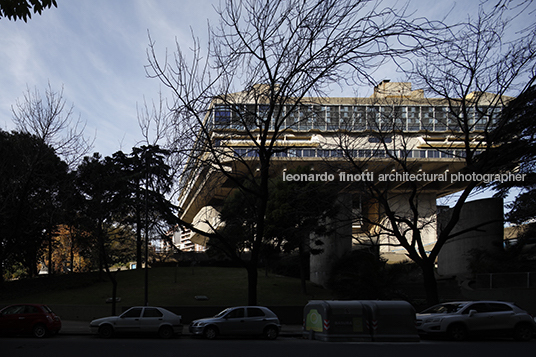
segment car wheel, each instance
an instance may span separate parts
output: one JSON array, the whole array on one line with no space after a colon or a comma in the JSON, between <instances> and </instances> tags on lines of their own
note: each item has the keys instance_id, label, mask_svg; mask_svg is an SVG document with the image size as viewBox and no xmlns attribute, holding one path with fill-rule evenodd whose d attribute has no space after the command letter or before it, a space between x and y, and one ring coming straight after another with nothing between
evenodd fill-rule
<instances>
[{"instance_id":1,"label":"car wheel","mask_svg":"<svg viewBox=\"0 0 536 357\"><path fill-rule=\"evenodd\" d=\"M102 338L108 338L112 337L114 331L113 330L112 326L108 325L103 325L99 327L98 332L99 336Z\"/></svg>"},{"instance_id":2,"label":"car wheel","mask_svg":"<svg viewBox=\"0 0 536 357\"><path fill-rule=\"evenodd\" d=\"M520 341L529 341L532 339L533 335L534 332L532 327L528 324L522 323L523 324L519 324L515 327L513 336L515 340Z\"/></svg>"},{"instance_id":3,"label":"car wheel","mask_svg":"<svg viewBox=\"0 0 536 357\"><path fill-rule=\"evenodd\" d=\"M467 339L468 335L468 331L465 325L461 324L458 323L450 326L447 333L449 338L456 341L462 341Z\"/></svg>"},{"instance_id":4,"label":"car wheel","mask_svg":"<svg viewBox=\"0 0 536 357\"><path fill-rule=\"evenodd\" d=\"M163 339L169 339L173 337L174 333L173 329L169 326L163 326L159 329L158 333L159 337Z\"/></svg>"},{"instance_id":5,"label":"car wheel","mask_svg":"<svg viewBox=\"0 0 536 357\"><path fill-rule=\"evenodd\" d=\"M46 336L47 335L47 331L46 327L42 324L38 324L34 326L33 331L33 335L38 338L42 338Z\"/></svg>"},{"instance_id":6,"label":"car wheel","mask_svg":"<svg viewBox=\"0 0 536 357\"><path fill-rule=\"evenodd\" d=\"M212 326L208 326L204 331L204 337L207 339L211 340L215 339L218 335L218 331L216 327Z\"/></svg>"},{"instance_id":7,"label":"car wheel","mask_svg":"<svg viewBox=\"0 0 536 357\"><path fill-rule=\"evenodd\" d=\"M273 340L277 338L278 334L278 330L276 327L272 326L269 326L265 328L264 333L264 337L269 340Z\"/></svg>"}]
</instances>

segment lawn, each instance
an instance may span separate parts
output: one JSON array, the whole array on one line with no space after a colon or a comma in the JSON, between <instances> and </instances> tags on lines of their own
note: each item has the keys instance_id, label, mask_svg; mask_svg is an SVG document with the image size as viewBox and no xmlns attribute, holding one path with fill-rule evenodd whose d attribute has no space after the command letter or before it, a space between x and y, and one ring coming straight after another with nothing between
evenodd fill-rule
<instances>
[{"instance_id":1,"label":"lawn","mask_svg":"<svg viewBox=\"0 0 536 357\"><path fill-rule=\"evenodd\" d=\"M238 305L247 303L247 274L245 269L235 268L203 267L178 267L176 268L154 268L149 270L149 301L151 305L172 306L220 305ZM55 305L101 305L112 295L112 284L108 281L98 281L95 275L79 275L74 274L66 276L56 276L49 280L47 276L36 279L6 283L6 290L0 294L0 305L18 302L31 302ZM259 305L305 305L310 299L332 299L329 291L307 282L307 295L302 294L299 279L269 274L265 276L264 271L259 270L258 301ZM120 306L143 305L145 293L144 287L145 271L125 270L117 273L118 287L117 296L121 298ZM195 296L207 296L208 300L196 300Z\"/></svg>"}]
</instances>

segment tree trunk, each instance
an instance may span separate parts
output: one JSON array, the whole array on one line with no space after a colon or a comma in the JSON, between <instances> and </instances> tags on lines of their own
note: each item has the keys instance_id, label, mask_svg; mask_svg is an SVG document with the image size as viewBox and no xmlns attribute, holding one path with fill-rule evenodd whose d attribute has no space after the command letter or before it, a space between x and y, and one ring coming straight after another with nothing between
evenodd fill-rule
<instances>
[{"instance_id":1,"label":"tree trunk","mask_svg":"<svg viewBox=\"0 0 536 357\"><path fill-rule=\"evenodd\" d=\"M140 197L139 180L136 186L136 199L135 204L136 226L136 269L142 269L143 264L142 245L142 228L141 230L142 225L141 220L141 212L139 204L140 202Z\"/></svg>"},{"instance_id":2,"label":"tree trunk","mask_svg":"<svg viewBox=\"0 0 536 357\"><path fill-rule=\"evenodd\" d=\"M423 279L426 295L427 305L431 306L439 303L439 298L437 286L437 282L435 276L434 261L425 261L420 265L423 273Z\"/></svg>"},{"instance_id":3,"label":"tree trunk","mask_svg":"<svg viewBox=\"0 0 536 357\"><path fill-rule=\"evenodd\" d=\"M248 305L253 306L257 305L257 288L258 276L257 263L255 262L250 262L247 269L248 277Z\"/></svg>"},{"instance_id":4,"label":"tree trunk","mask_svg":"<svg viewBox=\"0 0 536 357\"><path fill-rule=\"evenodd\" d=\"M4 281L4 271L2 261L3 263L3 259L1 260L0 261L0 291L1 291L5 288Z\"/></svg>"},{"instance_id":5,"label":"tree trunk","mask_svg":"<svg viewBox=\"0 0 536 357\"><path fill-rule=\"evenodd\" d=\"M112 290L112 316L116 316L116 306L117 292L117 288L118 284L117 280L115 276L117 274L113 274L108 271L109 274L107 275L109 276L111 280L113 285Z\"/></svg>"},{"instance_id":6,"label":"tree trunk","mask_svg":"<svg viewBox=\"0 0 536 357\"><path fill-rule=\"evenodd\" d=\"M49 276L53 275L53 271L52 252L52 235L50 231L46 234L48 234L48 264L49 262L48 270L48 274Z\"/></svg>"},{"instance_id":7,"label":"tree trunk","mask_svg":"<svg viewBox=\"0 0 536 357\"><path fill-rule=\"evenodd\" d=\"M99 224L99 230L98 235L100 250L100 254L105 271L107 276L112 283L112 316L116 316L116 307L117 287L118 283L116 277L117 271L115 274L111 272L109 267L107 254L105 244L104 230L102 228L101 224Z\"/></svg>"},{"instance_id":8,"label":"tree trunk","mask_svg":"<svg viewBox=\"0 0 536 357\"><path fill-rule=\"evenodd\" d=\"M70 256L70 273L74 273L74 240L71 236Z\"/></svg>"},{"instance_id":9,"label":"tree trunk","mask_svg":"<svg viewBox=\"0 0 536 357\"><path fill-rule=\"evenodd\" d=\"M304 244L303 240L301 240L299 246L299 254L300 274L301 286L301 290L303 294L307 294L306 282L307 270L308 266L306 261L310 258L309 257L304 248Z\"/></svg>"}]
</instances>

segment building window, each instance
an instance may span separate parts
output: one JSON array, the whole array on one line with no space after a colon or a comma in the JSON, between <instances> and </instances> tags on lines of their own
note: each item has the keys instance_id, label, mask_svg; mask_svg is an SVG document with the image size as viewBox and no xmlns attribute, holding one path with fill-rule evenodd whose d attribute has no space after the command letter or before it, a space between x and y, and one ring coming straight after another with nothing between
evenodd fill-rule
<instances>
[{"instance_id":1,"label":"building window","mask_svg":"<svg viewBox=\"0 0 536 357\"><path fill-rule=\"evenodd\" d=\"M441 154L441 158L452 158L453 156L453 150L445 150L447 151L442 151Z\"/></svg>"},{"instance_id":2,"label":"building window","mask_svg":"<svg viewBox=\"0 0 536 357\"><path fill-rule=\"evenodd\" d=\"M447 127L448 107L435 107L435 120L436 118L435 125L435 131L447 131Z\"/></svg>"},{"instance_id":3,"label":"building window","mask_svg":"<svg viewBox=\"0 0 536 357\"><path fill-rule=\"evenodd\" d=\"M342 106L341 105L339 114L340 116L340 124L342 129L353 130L352 107L350 106Z\"/></svg>"},{"instance_id":4,"label":"building window","mask_svg":"<svg viewBox=\"0 0 536 357\"><path fill-rule=\"evenodd\" d=\"M421 118L420 122L421 122L422 129L430 131L434 131L435 130L434 126L435 122L434 113L434 108L430 106L424 106L420 108L421 110Z\"/></svg>"},{"instance_id":5,"label":"building window","mask_svg":"<svg viewBox=\"0 0 536 357\"><path fill-rule=\"evenodd\" d=\"M403 158L411 158L413 157L413 153L412 150L400 150L400 157Z\"/></svg>"},{"instance_id":6,"label":"building window","mask_svg":"<svg viewBox=\"0 0 536 357\"><path fill-rule=\"evenodd\" d=\"M375 150L374 153L373 157L378 158L384 158L385 156L385 150Z\"/></svg>"},{"instance_id":7,"label":"building window","mask_svg":"<svg viewBox=\"0 0 536 357\"><path fill-rule=\"evenodd\" d=\"M407 121L408 132L409 131L418 131L421 129L420 124L420 107L416 106L412 106L408 107L403 107L403 111L402 112L404 116L404 111Z\"/></svg>"},{"instance_id":8,"label":"building window","mask_svg":"<svg viewBox=\"0 0 536 357\"><path fill-rule=\"evenodd\" d=\"M368 158L372 156L372 150L368 150L367 149L363 150L359 150L359 157L364 158Z\"/></svg>"},{"instance_id":9,"label":"building window","mask_svg":"<svg viewBox=\"0 0 536 357\"><path fill-rule=\"evenodd\" d=\"M355 106L353 111L354 125L354 130L363 131L361 130L366 130L367 127L366 122L366 107L362 106Z\"/></svg>"},{"instance_id":10,"label":"building window","mask_svg":"<svg viewBox=\"0 0 536 357\"><path fill-rule=\"evenodd\" d=\"M231 114L231 110L230 106L222 105L217 105L216 107L215 105L214 116L214 124L218 127L228 127L230 124L232 115Z\"/></svg>"},{"instance_id":11,"label":"building window","mask_svg":"<svg viewBox=\"0 0 536 357\"><path fill-rule=\"evenodd\" d=\"M440 152L436 150L427 150L427 154L428 158L439 158L440 156Z\"/></svg>"},{"instance_id":12,"label":"building window","mask_svg":"<svg viewBox=\"0 0 536 357\"><path fill-rule=\"evenodd\" d=\"M303 157L315 157L316 151L315 149L303 149Z\"/></svg>"}]
</instances>

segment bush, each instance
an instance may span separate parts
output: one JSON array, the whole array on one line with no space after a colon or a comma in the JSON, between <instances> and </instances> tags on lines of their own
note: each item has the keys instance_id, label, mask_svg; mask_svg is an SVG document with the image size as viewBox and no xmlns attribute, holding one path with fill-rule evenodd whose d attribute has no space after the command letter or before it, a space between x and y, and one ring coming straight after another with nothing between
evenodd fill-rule
<instances>
[{"instance_id":1,"label":"bush","mask_svg":"<svg viewBox=\"0 0 536 357\"><path fill-rule=\"evenodd\" d=\"M328 287L341 299L383 299L387 298L388 292L388 286L386 270L385 268L386 262L383 258L379 257L368 250L363 249L353 251L343 256L333 265Z\"/></svg>"}]
</instances>

